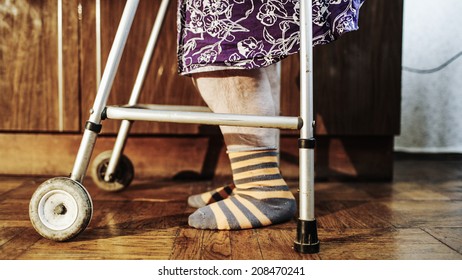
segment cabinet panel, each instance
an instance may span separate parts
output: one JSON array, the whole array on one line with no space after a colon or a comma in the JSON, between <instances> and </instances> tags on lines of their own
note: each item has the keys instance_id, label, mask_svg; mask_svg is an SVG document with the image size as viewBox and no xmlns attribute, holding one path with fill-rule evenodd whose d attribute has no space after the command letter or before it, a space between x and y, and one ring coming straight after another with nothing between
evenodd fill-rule
<instances>
[{"instance_id":1,"label":"cabinet panel","mask_svg":"<svg viewBox=\"0 0 462 280\"><path fill-rule=\"evenodd\" d=\"M78 131L80 121L79 117L78 54L78 23L77 0L63 1L63 5L58 7L58 1L35 0L31 1L20 0L16 1L2 1L0 12L0 101L2 108L0 112L0 130L11 131ZM58 41L62 41L62 52L58 45ZM62 53L62 64L59 58ZM62 68L62 76L58 74Z\"/></svg>"},{"instance_id":2,"label":"cabinet panel","mask_svg":"<svg viewBox=\"0 0 462 280\"><path fill-rule=\"evenodd\" d=\"M171 1L168 11L151 64L144 84L139 103L178 105L204 105L190 78L179 76L177 72L176 45L176 1ZM108 102L109 105L119 105L127 103L131 92L160 3L160 1L141 0L137 11ZM83 0L82 43L82 100L82 113L84 118L88 117L88 110L92 107L96 92L96 27L95 23L98 16L95 12L95 1ZM101 57L103 69L112 44L125 3L121 0L113 1L101 0ZM164 123L136 122L131 132L138 133L197 133L199 126L195 125L185 125ZM118 121L107 120L103 124L103 133L112 133L118 131Z\"/></svg>"},{"instance_id":3,"label":"cabinet panel","mask_svg":"<svg viewBox=\"0 0 462 280\"><path fill-rule=\"evenodd\" d=\"M394 135L399 134L400 119L402 25L403 0L377 0L375 1L366 1L361 9L360 20L360 31L350 33L345 35L337 41L324 46L317 46L314 51L314 104L317 125L315 133L326 135ZM298 109L299 87L298 83L299 71L298 55L284 61L282 69L282 112L291 115L298 115Z\"/></svg>"}]
</instances>

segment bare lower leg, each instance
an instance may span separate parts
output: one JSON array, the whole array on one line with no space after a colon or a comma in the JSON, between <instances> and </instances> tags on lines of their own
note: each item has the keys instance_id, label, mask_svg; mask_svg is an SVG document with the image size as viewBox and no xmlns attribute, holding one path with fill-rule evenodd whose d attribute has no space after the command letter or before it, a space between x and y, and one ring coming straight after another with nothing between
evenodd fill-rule
<instances>
[{"instance_id":1,"label":"bare lower leg","mask_svg":"<svg viewBox=\"0 0 462 280\"><path fill-rule=\"evenodd\" d=\"M264 69L246 71L248 70L236 70L199 74L195 76L195 83L204 99L213 112L220 113L254 114L271 115L278 115L280 110L280 88L279 75L277 72L277 66L271 66ZM227 146L228 150L275 148L279 148L279 130L271 129L239 128L235 127L221 127ZM188 197L188 204L192 207L199 208L212 203L225 199L230 196L236 186L232 183L230 183L212 190L199 194Z\"/></svg>"},{"instance_id":2,"label":"bare lower leg","mask_svg":"<svg viewBox=\"0 0 462 280\"><path fill-rule=\"evenodd\" d=\"M200 208L189 217L189 224L194 227L208 229L239 229L259 227L286 221L295 214L295 200L280 173L277 159L278 155L277 130L271 129L221 126L231 163L235 188L232 195L225 199ZM251 114L272 116L278 113L273 89L271 85L272 81L278 74L271 72L276 70L274 65L266 69L244 70L230 70L196 75L196 84L204 100L214 113Z\"/></svg>"},{"instance_id":3,"label":"bare lower leg","mask_svg":"<svg viewBox=\"0 0 462 280\"><path fill-rule=\"evenodd\" d=\"M194 76L197 86L204 100L213 112L218 113L245 114L273 116L279 114L279 83L277 77L276 66L273 65L266 68L247 70L231 70L201 73ZM263 148L278 148L278 130L276 129L220 126L227 146L229 151Z\"/></svg>"}]
</instances>

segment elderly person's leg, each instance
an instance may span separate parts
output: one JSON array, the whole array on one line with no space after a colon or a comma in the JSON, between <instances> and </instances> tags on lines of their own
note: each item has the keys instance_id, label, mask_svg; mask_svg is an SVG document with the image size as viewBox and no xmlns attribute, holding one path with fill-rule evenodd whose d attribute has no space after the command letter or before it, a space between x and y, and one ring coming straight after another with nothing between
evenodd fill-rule
<instances>
[{"instance_id":1,"label":"elderly person's leg","mask_svg":"<svg viewBox=\"0 0 462 280\"><path fill-rule=\"evenodd\" d=\"M192 227L207 229L239 229L259 227L290 220L295 213L296 204L293 196L281 175L278 164L277 137L278 130L274 129L221 126L231 164L235 189L230 197L201 208L190 216L189 223ZM269 71L275 71L275 65L267 68L248 70L233 70L210 72L195 75L197 86L203 98L213 112L220 113L251 114L272 116L277 114L271 89L271 81L273 77Z\"/></svg>"},{"instance_id":2,"label":"elderly person's leg","mask_svg":"<svg viewBox=\"0 0 462 280\"><path fill-rule=\"evenodd\" d=\"M199 208L209 204L215 202L225 199L231 195L235 187L234 183L229 183L218 187L210 191L205 192L200 194L193 195L188 198L188 205L192 207ZM273 101L274 115L279 115L280 111L280 80L279 75L277 69L278 65L272 65L268 67L261 70L267 77L263 79L269 81L270 89ZM275 142L276 146L279 146L279 129L275 134L276 139ZM202 84L202 92L207 95L208 90L204 89L208 86L206 84Z\"/></svg>"}]
</instances>

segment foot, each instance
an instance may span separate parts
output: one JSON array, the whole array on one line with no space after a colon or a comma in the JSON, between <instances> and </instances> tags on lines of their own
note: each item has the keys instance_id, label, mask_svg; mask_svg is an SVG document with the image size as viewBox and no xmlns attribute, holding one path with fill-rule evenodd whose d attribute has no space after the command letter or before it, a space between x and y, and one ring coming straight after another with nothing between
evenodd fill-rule
<instances>
[{"instance_id":1,"label":"foot","mask_svg":"<svg viewBox=\"0 0 462 280\"><path fill-rule=\"evenodd\" d=\"M295 215L296 209L296 204L292 194L288 190L286 194L278 193L282 197L265 199L258 199L248 196L234 195L221 201L200 208L190 215L188 222L191 227L202 229L232 230L256 228L284 222L289 221Z\"/></svg>"},{"instance_id":2,"label":"foot","mask_svg":"<svg viewBox=\"0 0 462 280\"><path fill-rule=\"evenodd\" d=\"M220 201L229 197L232 193L235 187L234 184L230 183L232 184L227 184L218 188L214 190L195 195L189 196L188 199L188 205L195 208L200 208L215 202Z\"/></svg>"},{"instance_id":3,"label":"foot","mask_svg":"<svg viewBox=\"0 0 462 280\"><path fill-rule=\"evenodd\" d=\"M277 152L274 150L264 150L262 151L234 152L229 154L233 171L233 176L235 187L232 195L225 199L200 208L190 215L188 222L190 226L201 229L208 229L231 230L255 228L283 222L290 220L295 215L296 209L296 204L295 199L289 188L280 173L277 161Z\"/></svg>"}]
</instances>

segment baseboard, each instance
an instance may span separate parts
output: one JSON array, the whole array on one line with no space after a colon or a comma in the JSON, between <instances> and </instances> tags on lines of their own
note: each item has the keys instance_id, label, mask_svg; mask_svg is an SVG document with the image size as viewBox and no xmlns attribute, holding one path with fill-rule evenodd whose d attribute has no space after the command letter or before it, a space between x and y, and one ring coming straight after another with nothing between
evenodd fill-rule
<instances>
[{"instance_id":1,"label":"baseboard","mask_svg":"<svg viewBox=\"0 0 462 280\"><path fill-rule=\"evenodd\" d=\"M216 176L229 176L231 173L226 153L219 136L176 136L133 136L128 139L125 152L135 167L135 174L137 178L147 178L158 177L192 179L204 179ZM393 136L343 136L339 137L327 136L319 136L317 140L315 158L316 180L391 180L393 167ZM64 176L68 176L72 169L81 138L81 134L36 134L0 133L0 175ZM290 179L299 177L297 136L281 136L281 169L284 177ZM99 136L91 158L106 150L111 150L115 140L115 136Z\"/></svg>"}]
</instances>

